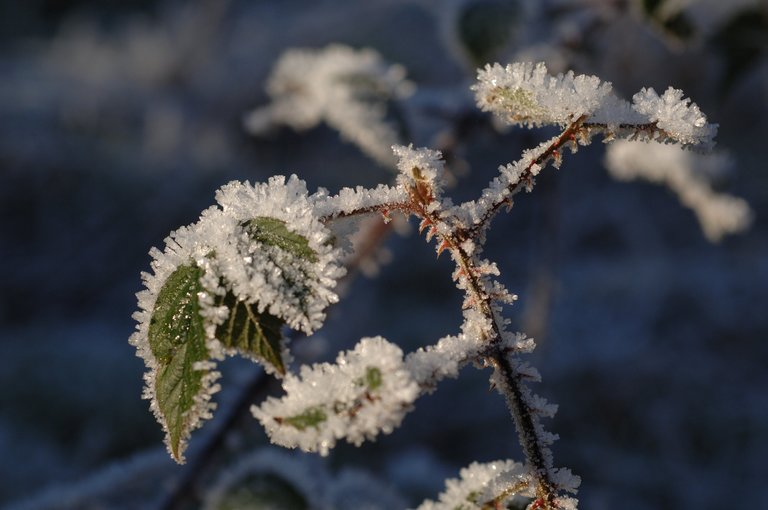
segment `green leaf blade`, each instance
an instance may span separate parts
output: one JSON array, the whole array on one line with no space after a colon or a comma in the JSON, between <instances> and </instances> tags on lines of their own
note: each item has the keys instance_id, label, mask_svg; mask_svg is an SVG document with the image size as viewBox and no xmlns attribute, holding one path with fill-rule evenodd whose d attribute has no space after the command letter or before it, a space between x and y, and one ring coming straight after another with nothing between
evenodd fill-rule
<instances>
[{"instance_id":1,"label":"green leaf blade","mask_svg":"<svg viewBox=\"0 0 768 510\"><path fill-rule=\"evenodd\" d=\"M303 413L293 416L281 418L281 422L285 424L293 427L300 431L303 431L310 427L318 429L321 423L325 422L328 418L325 410L320 407L311 407L304 411Z\"/></svg>"},{"instance_id":2,"label":"green leaf blade","mask_svg":"<svg viewBox=\"0 0 768 510\"><path fill-rule=\"evenodd\" d=\"M267 246L274 246L293 255L298 258L311 262L317 262L318 258L317 253L310 247L309 242L305 237L297 233L290 231L284 221L275 218L267 217L257 217L244 223L244 227L252 239Z\"/></svg>"},{"instance_id":3,"label":"green leaf blade","mask_svg":"<svg viewBox=\"0 0 768 510\"><path fill-rule=\"evenodd\" d=\"M236 351L247 356L255 358L259 361L271 365L277 373L284 375L286 371L285 362L282 355L282 343L283 339L281 331L284 321L265 312L260 314L254 305L237 300L233 293L229 292L223 298L221 303L229 309L229 315L226 321L218 326L216 330L216 337L227 349Z\"/></svg>"},{"instance_id":4,"label":"green leaf blade","mask_svg":"<svg viewBox=\"0 0 768 510\"><path fill-rule=\"evenodd\" d=\"M174 459L181 462L186 439L199 420L201 397L207 391L205 380L208 371L197 368L198 363L208 361L210 357L206 344L204 321L201 315L198 294L202 289L200 282L202 270L193 264L179 267L168 277L158 295L151 317L148 332L149 345L158 363L154 381L154 391L157 409L166 430L168 446Z\"/></svg>"}]
</instances>

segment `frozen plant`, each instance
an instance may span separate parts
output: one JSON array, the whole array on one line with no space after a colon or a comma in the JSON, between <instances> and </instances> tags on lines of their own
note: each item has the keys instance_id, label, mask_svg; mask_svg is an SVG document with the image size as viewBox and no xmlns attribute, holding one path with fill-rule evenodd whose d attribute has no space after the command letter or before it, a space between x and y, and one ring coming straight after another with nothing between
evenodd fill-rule
<instances>
[{"instance_id":1,"label":"frozen plant","mask_svg":"<svg viewBox=\"0 0 768 510\"><path fill-rule=\"evenodd\" d=\"M517 299L502 283L497 265L483 257L487 231L498 213L511 209L517 192L533 190L537 176L547 165L561 166L564 150L574 152L600 134L605 142L622 139L669 143L685 148L708 149L713 145L716 128L681 91L670 88L662 95L645 88L628 102L615 95L610 84L596 77L569 73L552 76L543 64L517 63L505 66L491 64L480 70L474 90L478 106L511 124L559 126L561 133L522 154L519 160L501 167L477 199L456 205L445 193L444 163L440 151L397 145L391 149L399 172L394 185L342 190L334 196L322 188L311 194L297 176L271 178L267 183L230 183L216 193L217 204L204 211L197 222L171 233L163 250L151 250L153 274L143 274L146 289L139 294L138 328L130 340L147 365L145 396L165 432L168 450L181 463L191 432L216 410L211 396L219 389L217 363L226 355L242 355L263 364L269 372L282 379L285 396L268 398L251 409L275 444L326 455L341 439L356 444L393 431L422 395L434 391L440 379L457 376L460 368L467 364L490 369L490 381L507 402L526 459L520 463L509 460L471 466L461 472L461 480L451 480L437 502L424 502L422 509L488 509L523 504L530 510L575 509L579 477L555 464L550 446L558 437L544 428L542 418L552 417L557 410L528 387L541 376L521 358L535 348L534 340L512 330L504 309ZM362 339L353 350L340 353L335 362L300 367L297 374L289 371L290 350L284 334L285 326L310 334L322 326L327 307L338 299L334 286L345 272L341 262L354 228L330 230L337 222L371 215L415 217L428 243L433 241L437 256L445 252L455 263L452 279L464 295L461 330L414 352L404 353L398 345L381 337ZM334 103L311 102L304 107L296 103L273 105L269 114L320 119Z\"/></svg>"}]
</instances>

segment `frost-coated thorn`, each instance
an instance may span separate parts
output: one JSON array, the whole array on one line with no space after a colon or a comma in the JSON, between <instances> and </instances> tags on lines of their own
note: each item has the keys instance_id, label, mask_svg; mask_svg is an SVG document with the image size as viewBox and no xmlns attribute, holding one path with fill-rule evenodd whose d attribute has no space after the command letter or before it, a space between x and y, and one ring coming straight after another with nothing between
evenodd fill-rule
<instances>
[{"instance_id":1,"label":"frost-coated thorn","mask_svg":"<svg viewBox=\"0 0 768 510\"><path fill-rule=\"evenodd\" d=\"M437 258L441 255L444 250L450 248L450 244L448 240L445 239L441 241L441 242L437 248Z\"/></svg>"}]
</instances>

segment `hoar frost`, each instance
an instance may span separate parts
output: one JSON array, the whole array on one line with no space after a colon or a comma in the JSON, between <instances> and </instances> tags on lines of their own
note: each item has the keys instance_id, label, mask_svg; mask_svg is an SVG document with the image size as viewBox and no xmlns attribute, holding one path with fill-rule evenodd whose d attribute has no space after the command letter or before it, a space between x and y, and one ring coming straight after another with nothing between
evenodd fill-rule
<instances>
[{"instance_id":1,"label":"hoar frost","mask_svg":"<svg viewBox=\"0 0 768 510\"><path fill-rule=\"evenodd\" d=\"M259 406L252 409L253 414L264 426L273 442L288 447L298 447L305 451L317 451L326 456L338 439L345 438L348 442L359 445L366 439L373 439L380 432L389 433L398 425L419 394L419 387L403 364L403 354L400 348L380 337L362 339L354 350L339 354L335 364L325 363L302 367L299 376L287 375L283 383L286 395L279 399L271 397Z\"/></svg>"},{"instance_id":2,"label":"hoar frost","mask_svg":"<svg viewBox=\"0 0 768 510\"><path fill-rule=\"evenodd\" d=\"M211 396L218 388L216 362L227 354L243 354L264 364L268 371L283 375L284 397L270 397L251 409L274 443L326 455L341 438L356 445L397 428L420 394L432 392L441 378L454 377L466 363L493 368L491 382L507 399L527 462L502 461L472 465L461 471L461 479L449 480L438 502L426 501L418 510L499 508L522 497L534 507L576 509L577 500L563 494L574 494L580 480L567 469L554 467L550 445L558 438L540 424L558 409L531 391L526 383L540 381L539 372L518 358L536 347L533 340L510 330L502 309L517 298L502 285L498 265L481 257L490 222L522 190L532 191L538 173L550 163L559 168L564 150L589 144L593 136L673 143L689 148L711 148L716 129L693 103L672 87L660 96L652 89L643 89L629 102L615 96L610 84L592 76L570 73L551 76L543 63L490 64L480 71L474 89L478 106L513 124L562 126L562 133L523 153L518 161L503 166L476 200L456 205L443 196L444 164L439 151L395 144L397 136L384 117L385 102L402 96L406 87L400 68L385 65L375 52L332 46L325 49L288 51L279 61L269 83L273 104L250 115L248 125L255 133L279 123L303 130L324 120L380 162L399 168L396 186L344 188L333 197L323 188L310 196L302 180L277 176L262 184L230 183L216 192L217 205L203 212L198 222L170 233L164 251L152 249L152 274L143 274L147 289L139 294L138 330L130 339L147 365L145 396L164 428L172 455L180 460L189 433L213 412ZM437 255L447 250L457 266L451 277L464 295L462 332L421 348L405 357L398 346L380 337L362 339L353 350L339 353L336 362L301 366L297 375L287 372L288 351L280 330L283 324L310 334L322 326L327 306L336 301L335 283L346 272L340 264L359 217L381 214L387 221L394 210L419 217L428 242L435 238ZM749 210L739 199L714 194L705 182L694 177L693 167L703 165L699 155L669 147L614 143L607 156L611 173L622 178L642 177L667 183L698 215L708 237L716 239L749 223Z\"/></svg>"},{"instance_id":3,"label":"hoar frost","mask_svg":"<svg viewBox=\"0 0 768 510\"><path fill-rule=\"evenodd\" d=\"M711 149L718 126L709 123L696 104L683 97L683 91L669 87L660 97L652 88L645 88L635 94L632 104L616 96L612 90L612 85L594 76L567 74L549 75L545 63L514 63L503 67L496 63L478 71L478 83L473 86L478 107L484 111L491 111L508 123L533 126L553 124L565 126L580 119L593 130L604 132L609 138L622 137L655 139L662 142L672 142L699 149Z\"/></svg>"},{"instance_id":4,"label":"hoar frost","mask_svg":"<svg viewBox=\"0 0 768 510\"><path fill-rule=\"evenodd\" d=\"M315 215L314 197L308 195L304 182L293 176L287 180L277 175L264 184L230 183L217 192L218 205L204 211L198 222L172 232L166 240L165 251L151 249L153 273L142 273L146 289L138 294L137 330L129 340L147 367L144 396L151 401L150 407L166 432L166 440L173 457L182 462L187 438L215 408L210 398L219 388L215 361L227 354L241 353L262 362L267 370L274 373L283 373L288 354L280 332L281 323L308 332L321 326L327 306L338 299L332 288L345 271L338 263L339 251L331 245L330 232Z\"/></svg>"},{"instance_id":5,"label":"hoar frost","mask_svg":"<svg viewBox=\"0 0 768 510\"><path fill-rule=\"evenodd\" d=\"M576 75L572 72L554 77L548 74L546 64L516 63L503 67L498 64L490 65L478 71L478 83L471 88L475 91L478 106L484 111L492 111L511 123L535 125L546 124L566 124L583 115L590 115L600 107L604 100L611 92L611 85L594 76Z\"/></svg>"},{"instance_id":6,"label":"hoar frost","mask_svg":"<svg viewBox=\"0 0 768 510\"><path fill-rule=\"evenodd\" d=\"M503 508L515 501L524 502L524 498L532 498L535 494L533 490L533 481L522 464L507 460L481 464L476 462L460 471L460 478L446 480L446 490L440 494L438 501L427 500L420 505L417 510L480 510L488 508Z\"/></svg>"},{"instance_id":7,"label":"hoar frost","mask_svg":"<svg viewBox=\"0 0 768 510\"><path fill-rule=\"evenodd\" d=\"M325 317L324 309L339 299L333 291L336 280L344 274L344 270L338 263L340 254L332 245L330 231L320 222L316 212L316 197L308 196L305 183L294 176L285 181L284 176L271 177L266 184L231 183L218 190L216 197L221 207L223 220L217 226L214 239L217 262L222 276L230 283L236 295L245 301L257 303L260 311L267 311L275 316L283 318L290 327L310 333L320 327ZM269 232L254 233L247 223L256 218L269 218L284 223L286 229L306 240L308 251L299 252L300 257L278 244L269 247L259 235L269 236Z\"/></svg>"}]
</instances>

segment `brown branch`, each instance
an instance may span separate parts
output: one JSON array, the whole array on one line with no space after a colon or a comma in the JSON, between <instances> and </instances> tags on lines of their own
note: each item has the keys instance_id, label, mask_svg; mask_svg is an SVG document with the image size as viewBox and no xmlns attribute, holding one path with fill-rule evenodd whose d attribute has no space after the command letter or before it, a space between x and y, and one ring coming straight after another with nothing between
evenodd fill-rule
<instances>
[{"instance_id":1,"label":"brown branch","mask_svg":"<svg viewBox=\"0 0 768 510\"><path fill-rule=\"evenodd\" d=\"M463 239L458 236L454 228L446 235L443 230L436 230L441 245L450 250L460 272L467 276L467 292L474 305L491 323L491 330L486 332L482 339L488 346L485 353L486 361L499 372L501 384L497 387L507 400L519 437L520 442L536 483L537 498L543 506L541 510L552 510L556 509L557 486L551 477L551 471L544 442L538 434L534 412L529 406L524 396L522 377L511 363L507 354L501 346L503 326L502 319L497 316L493 306L494 298L485 291L482 273L478 266L476 258L468 254L462 246ZM412 213L434 225L444 223L438 210L429 210L428 206L432 197L431 193L425 193L418 184L411 188L410 195L413 202L411 207ZM560 138L574 132L579 127L574 123Z\"/></svg>"},{"instance_id":2,"label":"brown branch","mask_svg":"<svg viewBox=\"0 0 768 510\"><path fill-rule=\"evenodd\" d=\"M532 160L526 167L518 180L508 186L508 193L504 198L492 204L481 218L470 227L462 230L457 233L461 240L477 238L482 230L487 227L489 223L502 207L511 204L511 198L525 186L530 187L533 182L533 168L542 166L552 159L568 143L575 142L577 135L585 126L586 115L583 115L566 127L556 139L537 157Z\"/></svg>"}]
</instances>

